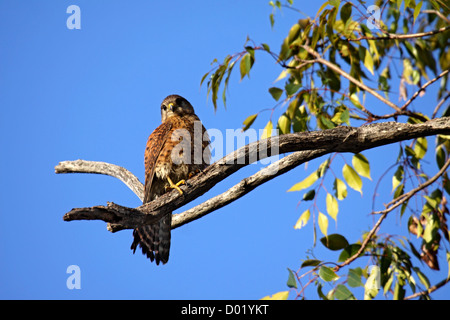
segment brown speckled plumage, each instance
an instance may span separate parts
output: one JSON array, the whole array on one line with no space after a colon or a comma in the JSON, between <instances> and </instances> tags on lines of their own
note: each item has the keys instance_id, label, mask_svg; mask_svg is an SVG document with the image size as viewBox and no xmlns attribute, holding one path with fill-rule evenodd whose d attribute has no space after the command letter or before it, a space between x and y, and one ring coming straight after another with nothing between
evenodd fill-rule
<instances>
[{"instance_id":1,"label":"brown speckled plumage","mask_svg":"<svg viewBox=\"0 0 450 320\"><path fill-rule=\"evenodd\" d=\"M186 180L192 175L202 170L209 164L210 158L209 139L204 128L190 103L182 97L177 95L170 95L164 99L161 105L162 124L153 131L147 142L145 153L145 188L144 203L150 202L166 192L169 185L168 176L175 184L181 180ZM141 248L143 253L153 262L166 264L169 258L172 214L168 214L158 222L154 224L134 229L133 233L134 239L131 248L135 253L138 244ZM201 152L196 149L201 148Z\"/></svg>"}]
</instances>

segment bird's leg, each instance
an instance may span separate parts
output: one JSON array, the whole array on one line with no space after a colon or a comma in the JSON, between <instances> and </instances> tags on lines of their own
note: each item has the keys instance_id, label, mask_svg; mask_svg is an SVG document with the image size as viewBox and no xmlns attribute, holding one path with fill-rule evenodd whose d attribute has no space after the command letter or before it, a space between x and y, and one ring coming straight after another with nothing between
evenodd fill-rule
<instances>
[{"instance_id":1,"label":"bird's leg","mask_svg":"<svg viewBox=\"0 0 450 320\"><path fill-rule=\"evenodd\" d=\"M178 187L181 185L186 183L185 180L181 180L175 184L170 178L170 177L167 176L167 179L169 183L169 186L166 188L175 189L180 193L181 196L183 193L183 191Z\"/></svg>"}]
</instances>

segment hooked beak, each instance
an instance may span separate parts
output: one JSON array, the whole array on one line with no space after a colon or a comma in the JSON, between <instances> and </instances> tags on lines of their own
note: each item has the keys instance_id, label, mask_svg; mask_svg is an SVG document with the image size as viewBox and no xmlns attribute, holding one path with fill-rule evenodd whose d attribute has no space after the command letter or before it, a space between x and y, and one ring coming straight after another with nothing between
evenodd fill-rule
<instances>
[{"instance_id":1,"label":"hooked beak","mask_svg":"<svg viewBox=\"0 0 450 320\"><path fill-rule=\"evenodd\" d=\"M172 112L174 111L174 107L175 108L173 103L170 103L168 106L168 110Z\"/></svg>"}]
</instances>

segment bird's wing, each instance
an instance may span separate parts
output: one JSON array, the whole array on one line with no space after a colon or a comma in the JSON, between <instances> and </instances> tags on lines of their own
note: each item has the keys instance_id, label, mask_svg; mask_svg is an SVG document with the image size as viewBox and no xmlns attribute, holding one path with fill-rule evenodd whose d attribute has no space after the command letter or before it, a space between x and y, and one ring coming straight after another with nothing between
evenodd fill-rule
<instances>
[{"instance_id":1,"label":"bird's wing","mask_svg":"<svg viewBox=\"0 0 450 320\"><path fill-rule=\"evenodd\" d=\"M166 142L169 138L170 132L172 128L172 122L166 121L156 128L149 137L147 143L145 153L145 175L144 198L143 203L151 202L151 189L156 163L161 152Z\"/></svg>"}]
</instances>

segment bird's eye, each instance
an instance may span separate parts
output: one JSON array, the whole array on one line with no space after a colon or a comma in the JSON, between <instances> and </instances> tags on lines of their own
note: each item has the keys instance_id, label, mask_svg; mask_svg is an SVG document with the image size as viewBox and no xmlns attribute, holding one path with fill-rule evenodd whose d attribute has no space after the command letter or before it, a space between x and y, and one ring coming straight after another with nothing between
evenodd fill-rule
<instances>
[{"instance_id":1,"label":"bird's eye","mask_svg":"<svg viewBox=\"0 0 450 320\"><path fill-rule=\"evenodd\" d=\"M165 111L166 109L167 111L167 109L166 105L162 105L161 108L161 109Z\"/></svg>"}]
</instances>

